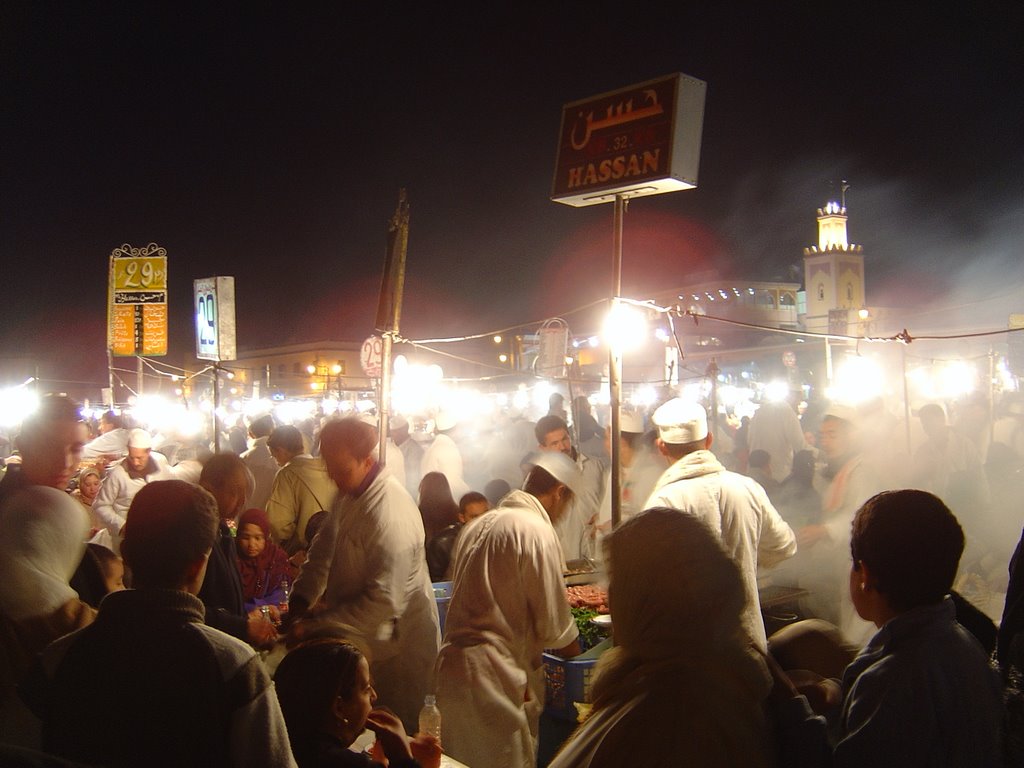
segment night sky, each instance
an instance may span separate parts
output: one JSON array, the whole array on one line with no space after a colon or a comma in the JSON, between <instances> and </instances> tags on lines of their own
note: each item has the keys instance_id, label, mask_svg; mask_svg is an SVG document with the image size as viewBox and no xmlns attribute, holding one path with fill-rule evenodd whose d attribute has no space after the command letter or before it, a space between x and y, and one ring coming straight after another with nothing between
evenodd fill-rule
<instances>
[{"instance_id":1,"label":"night sky","mask_svg":"<svg viewBox=\"0 0 1024 768\"><path fill-rule=\"evenodd\" d=\"M172 361L192 348L191 280L212 275L235 276L239 347L328 339L361 340L371 331L385 249L386 223L404 186L412 207L403 331L413 337L478 332L550 317L609 294L612 207L572 208L549 201L562 104L677 71L708 82L699 189L632 201L626 218L624 280L628 294L685 284L688 275L715 269L725 277L790 278L805 246L816 242L815 210L831 197L829 181L847 178L850 239L867 249L869 302L907 307L910 327L1000 327L1009 311L1024 312L1024 45L1024 4L1011 2L954 7L936 3L894 4L884 13L842 3L681 3L670 12L653 3L585 3L540 11L518 3L499 10L455 4L331 4L252 3L226 5L6 2L0 10L0 93L3 99L0 354L63 360L69 376L104 382L107 262L113 247L156 242L169 250Z\"/></svg>"}]
</instances>

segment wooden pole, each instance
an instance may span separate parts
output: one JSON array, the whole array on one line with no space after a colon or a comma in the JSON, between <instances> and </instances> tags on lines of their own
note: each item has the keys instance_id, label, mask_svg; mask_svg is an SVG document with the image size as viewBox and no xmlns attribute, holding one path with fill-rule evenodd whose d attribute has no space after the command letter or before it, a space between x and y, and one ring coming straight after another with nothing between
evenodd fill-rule
<instances>
[{"instance_id":1,"label":"wooden pole","mask_svg":"<svg viewBox=\"0 0 1024 768\"><path fill-rule=\"evenodd\" d=\"M380 398L378 403L379 423L379 462L386 466L386 449L391 409L390 401L391 390L393 342L399 334L404 285L409 223L409 208L405 189L400 189L397 209L389 224L389 247L386 260L377 319L377 329L382 332L383 342L382 346Z\"/></svg>"}]
</instances>

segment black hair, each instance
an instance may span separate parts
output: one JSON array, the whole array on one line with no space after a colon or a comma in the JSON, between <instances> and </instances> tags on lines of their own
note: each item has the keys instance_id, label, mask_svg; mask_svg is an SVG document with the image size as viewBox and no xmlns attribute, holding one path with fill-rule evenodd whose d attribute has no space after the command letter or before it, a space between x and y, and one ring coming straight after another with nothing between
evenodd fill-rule
<instances>
[{"instance_id":1,"label":"black hair","mask_svg":"<svg viewBox=\"0 0 1024 768\"><path fill-rule=\"evenodd\" d=\"M268 448L280 448L285 450L294 455L302 454L305 449L302 434L295 426L289 425L282 425L273 429L269 436L268 443Z\"/></svg>"},{"instance_id":2,"label":"black hair","mask_svg":"<svg viewBox=\"0 0 1024 768\"><path fill-rule=\"evenodd\" d=\"M766 467L770 464L771 458L770 454L766 451L762 449L758 449L750 452L748 459L748 465L753 468L762 468Z\"/></svg>"},{"instance_id":3,"label":"black hair","mask_svg":"<svg viewBox=\"0 0 1024 768\"><path fill-rule=\"evenodd\" d=\"M466 509L470 504L479 503L483 503L491 505L487 497L482 493L474 491L470 491L463 495L459 501L459 513L464 515Z\"/></svg>"},{"instance_id":4,"label":"black hair","mask_svg":"<svg viewBox=\"0 0 1024 768\"><path fill-rule=\"evenodd\" d=\"M356 676L359 662L364 655L355 645L337 638L320 638L305 642L292 650L283 658L274 675L276 692L292 744L300 745L321 731L329 721L334 698L350 699L355 692Z\"/></svg>"},{"instance_id":5,"label":"black hair","mask_svg":"<svg viewBox=\"0 0 1024 768\"><path fill-rule=\"evenodd\" d=\"M211 549L217 535L219 519L216 500L209 492L194 484L179 480L167 480L148 483L135 495L129 508L121 551L126 564L131 569L133 585L138 587L179 589L187 569Z\"/></svg>"},{"instance_id":6,"label":"black hair","mask_svg":"<svg viewBox=\"0 0 1024 768\"><path fill-rule=\"evenodd\" d=\"M249 432L256 438L268 436L272 433L275 427L275 423L272 415L268 414L264 414L251 422L249 426Z\"/></svg>"},{"instance_id":7,"label":"black hair","mask_svg":"<svg viewBox=\"0 0 1024 768\"><path fill-rule=\"evenodd\" d=\"M108 410L101 415L100 420L101 422L106 423L117 429L124 428L124 421L123 417L117 414L113 410Z\"/></svg>"},{"instance_id":8,"label":"black hair","mask_svg":"<svg viewBox=\"0 0 1024 768\"><path fill-rule=\"evenodd\" d=\"M851 553L855 569L859 569L861 563L866 564L876 579L876 587L895 611L904 612L915 607L939 602L951 591L964 547L964 533L956 518L941 499L926 491L909 489L882 492L869 499L857 512L853 522L851 541Z\"/></svg>"},{"instance_id":9,"label":"black hair","mask_svg":"<svg viewBox=\"0 0 1024 768\"><path fill-rule=\"evenodd\" d=\"M497 478L488 482L484 488L484 493L489 503L492 507L497 506L501 499L511 491L511 486L505 479Z\"/></svg>"},{"instance_id":10,"label":"black hair","mask_svg":"<svg viewBox=\"0 0 1024 768\"><path fill-rule=\"evenodd\" d=\"M538 444L543 446L545 438L548 434L557 430L563 429L568 432L568 427L565 421L559 416L549 414L539 419L535 426L535 434Z\"/></svg>"}]
</instances>

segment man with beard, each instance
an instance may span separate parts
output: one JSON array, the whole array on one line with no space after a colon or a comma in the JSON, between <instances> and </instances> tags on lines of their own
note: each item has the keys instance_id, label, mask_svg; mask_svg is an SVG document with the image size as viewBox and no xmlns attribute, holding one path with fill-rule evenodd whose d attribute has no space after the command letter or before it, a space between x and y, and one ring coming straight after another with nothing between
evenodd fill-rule
<instances>
[{"instance_id":1,"label":"man with beard","mask_svg":"<svg viewBox=\"0 0 1024 768\"><path fill-rule=\"evenodd\" d=\"M109 469L93 505L93 509L98 518L107 526L115 546L115 550L119 548L121 530L125 523L131 502L137 492L148 483L176 478L174 472L163 455L152 450L152 437L144 429L133 429L129 435L127 447L128 454L123 460Z\"/></svg>"},{"instance_id":2,"label":"man with beard","mask_svg":"<svg viewBox=\"0 0 1024 768\"><path fill-rule=\"evenodd\" d=\"M829 621L838 626L847 642L858 648L872 635L873 627L857 615L849 596L847 563L850 544L851 526L855 513L865 501L880 490L875 474L864 460L857 427L857 413L852 407L834 403L825 412L821 425L819 445L828 463L819 477L827 485L822 492L821 522L805 526L799 530L797 537L799 547L807 552L807 566L801 578L801 584L812 592L807 602L812 615Z\"/></svg>"},{"instance_id":3,"label":"man with beard","mask_svg":"<svg viewBox=\"0 0 1024 768\"><path fill-rule=\"evenodd\" d=\"M578 492L573 495L572 503L566 513L554 523L566 561L586 557L594 555L594 537L603 494L606 486L606 469L600 462L584 454L579 453L573 445L569 430L564 419L550 414L541 418L534 428L540 452L560 452L575 462L582 477Z\"/></svg>"}]
</instances>

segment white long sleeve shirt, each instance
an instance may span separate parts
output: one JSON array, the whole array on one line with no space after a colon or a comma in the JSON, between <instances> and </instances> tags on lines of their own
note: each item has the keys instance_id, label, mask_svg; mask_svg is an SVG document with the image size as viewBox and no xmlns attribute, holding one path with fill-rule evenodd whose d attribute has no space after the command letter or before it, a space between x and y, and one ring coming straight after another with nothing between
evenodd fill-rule
<instances>
[{"instance_id":1,"label":"white long sleeve shirt","mask_svg":"<svg viewBox=\"0 0 1024 768\"><path fill-rule=\"evenodd\" d=\"M163 455L153 451L150 455L150 463L144 475L139 477L131 477L125 465L126 459L108 469L92 507L93 511L109 530L113 539L117 542L119 533L126 520L129 507L135 495L148 483L176 478L176 474Z\"/></svg>"}]
</instances>

